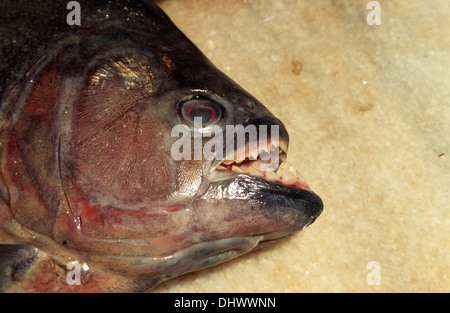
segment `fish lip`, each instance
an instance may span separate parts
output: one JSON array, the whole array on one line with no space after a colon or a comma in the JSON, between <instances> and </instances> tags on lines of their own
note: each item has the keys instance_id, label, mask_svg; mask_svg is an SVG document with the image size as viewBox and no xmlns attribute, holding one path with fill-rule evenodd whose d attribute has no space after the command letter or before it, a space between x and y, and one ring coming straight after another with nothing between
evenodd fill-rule
<instances>
[{"instance_id":1,"label":"fish lip","mask_svg":"<svg viewBox=\"0 0 450 313\"><path fill-rule=\"evenodd\" d=\"M225 236L232 234L245 236L252 235L264 235L265 246L269 244L271 240L277 240L302 230L311 224L319 217L323 210L323 201L314 192L294 186L287 186L280 183L271 183L257 177L229 172L221 179L210 183L208 190L199 200L209 203L222 203L229 198L231 206L223 208L225 216L223 225L219 224L213 229L213 233ZM204 209L199 216L206 216L203 225L209 225L214 222Z\"/></svg>"},{"instance_id":2,"label":"fish lip","mask_svg":"<svg viewBox=\"0 0 450 313\"><path fill-rule=\"evenodd\" d=\"M224 184L228 181L240 181L241 185L244 184L258 191L262 200L267 200L268 197L273 198L276 203L280 203L284 198L290 203L295 202L304 209L307 210L311 221L305 225L302 229L315 221L315 219L323 212L323 202L321 198L311 190L303 188L299 188L298 186L289 186L279 182L270 182L262 178L244 174L227 173L228 175L214 181L209 184L220 183Z\"/></svg>"}]
</instances>

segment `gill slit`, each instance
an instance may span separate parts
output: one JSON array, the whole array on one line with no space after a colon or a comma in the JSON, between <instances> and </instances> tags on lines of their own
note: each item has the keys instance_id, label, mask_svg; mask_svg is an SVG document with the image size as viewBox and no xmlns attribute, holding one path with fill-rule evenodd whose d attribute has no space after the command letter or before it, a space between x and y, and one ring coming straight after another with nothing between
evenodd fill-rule
<instances>
[{"instance_id":1,"label":"gill slit","mask_svg":"<svg viewBox=\"0 0 450 313\"><path fill-rule=\"evenodd\" d=\"M61 146L60 133L58 133L58 147L57 154L58 166L58 170L59 178L63 195L67 205L71 214L75 217L75 215L73 211L69 201L67 195L65 191L64 185L62 177L62 172L61 167L62 169L61 162ZM81 225L81 219L78 217L77 217L80 223Z\"/></svg>"}]
</instances>

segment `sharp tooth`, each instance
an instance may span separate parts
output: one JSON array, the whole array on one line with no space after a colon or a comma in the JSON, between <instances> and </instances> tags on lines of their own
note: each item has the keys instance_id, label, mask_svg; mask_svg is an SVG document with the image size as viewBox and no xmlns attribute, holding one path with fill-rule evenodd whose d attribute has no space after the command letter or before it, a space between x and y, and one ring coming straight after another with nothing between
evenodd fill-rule
<instances>
[{"instance_id":1,"label":"sharp tooth","mask_svg":"<svg viewBox=\"0 0 450 313\"><path fill-rule=\"evenodd\" d=\"M276 174L277 173L282 179L282 177L283 172L286 172L285 164L281 164L277 170Z\"/></svg>"},{"instance_id":2,"label":"sharp tooth","mask_svg":"<svg viewBox=\"0 0 450 313\"><path fill-rule=\"evenodd\" d=\"M233 172L246 174L246 171L245 171L239 167L234 165L233 165L231 169Z\"/></svg>"},{"instance_id":3,"label":"sharp tooth","mask_svg":"<svg viewBox=\"0 0 450 313\"><path fill-rule=\"evenodd\" d=\"M271 160L272 155L268 152L265 150L261 150L260 152L259 159L265 162L267 162Z\"/></svg>"},{"instance_id":4,"label":"sharp tooth","mask_svg":"<svg viewBox=\"0 0 450 313\"><path fill-rule=\"evenodd\" d=\"M273 150L279 150L279 147L280 145L278 140L274 140L274 141L273 143L271 140L270 145L268 148L272 151Z\"/></svg>"},{"instance_id":5,"label":"sharp tooth","mask_svg":"<svg viewBox=\"0 0 450 313\"><path fill-rule=\"evenodd\" d=\"M264 163L260 160L255 160L257 161L253 161L251 164L251 167L253 167L258 170L261 171L262 171L261 168L261 164Z\"/></svg>"},{"instance_id":6,"label":"sharp tooth","mask_svg":"<svg viewBox=\"0 0 450 313\"><path fill-rule=\"evenodd\" d=\"M288 150L288 146L286 142L284 141L280 141L279 144L280 149L284 151L285 152L289 151Z\"/></svg>"},{"instance_id":7,"label":"sharp tooth","mask_svg":"<svg viewBox=\"0 0 450 313\"><path fill-rule=\"evenodd\" d=\"M248 170L248 174L252 176L263 178L264 178L264 177L263 173L256 169L251 166L250 166Z\"/></svg>"},{"instance_id":8,"label":"sharp tooth","mask_svg":"<svg viewBox=\"0 0 450 313\"><path fill-rule=\"evenodd\" d=\"M264 172L264 173L267 181L274 182L280 181L280 177L274 172L272 171L268 171Z\"/></svg>"},{"instance_id":9,"label":"sharp tooth","mask_svg":"<svg viewBox=\"0 0 450 313\"><path fill-rule=\"evenodd\" d=\"M252 148L254 149L250 149L249 147L250 151L248 156L250 160L255 160L257 159L259 154L258 151L257 147Z\"/></svg>"},{"instance_id":10,"label":"sharp tooth","mask_svg":"<svg viewBox=\"0 0 450 313\"><path fill-rule=\"evenodd\" d=\"M222 164L229 165L235 162L234 160L224 160L222 163Z\"/></svg>"},{"instance_id":11,"label":"sharp tooth","mask_svg":"<svg viewBox=\"0 0 450 313\"><path fill-rule=\"evenodd\" d=\"M292 185L296 183L298 181L296 177L287 170L282 168L281 170L281 174L282 182L287 185Z\"/></svg>"},{"instance_id":12,"label":"sharp tooth","mask_svg":"<svg viewBox=\"0 0 450 313\"><path fill-rule=\"evenodd\" d=\"M300 172L296 171L297 172L298 180L302 186L306 187L307 189L311 189L310 188L304 177L302 176Z\"/></svg>"},{"instance_id":13,"label":"sharp tooth","mask_svg":"<svg viewBox=\"0 0 450 313\"><path fill-rule=\"evenodd\" d=\"M268 141L270 142L267 142L267 146L265 150L270 154L271 153L278 150L278 146L275 144L275 140L274 143L272 141Z\"/></svg>"},{"instance_id":14,"label":"sharp tooth","mask_svg":"<svg viewBox=\"0 0 450 313\"><path fill-rule=\"evenodd\" d=\"M226 168L220 165L215 169L218 170L226 170Z\"/></svg>"},{"instance_id":15,"label":"sharp tooth","mask_svg":"<svg viewBox=\"0 0 450 313\"><path fill-rule=\"evenodd\" d=\"M239 165L240 168L246 172L248 172L249 165L247 163L243 163Z\"/></svg>"},{"instance_id":16,"label":"sharp tooth","mask_svg":"<svg viewBox=\"0 0 450 313\"><path fill-rule=\"evenodd\" d=\"M246 147L241 147L236 150L234 154L234 160L238 160L242 161L248 158L248 153L245 148Z\"/></svg>"},{"instance_id":17,"label":"sharp tooth","mask_svg":"<svg viewBox=\"0 0 450 313\"><path fill-rule=\"evenodd\" d=\"M259 147L258 146L258 150L259 154L258 153L259 159L267 158L266 155L267 157L268 153L266 149L267 148Z\"/></svg>"},{"instance_id":18,"label":"sharp tooth","mask_svg":"<svg viewBox=\"0 0 450 313\"><path fill-rule=\"evenodd\" d=\"M295 168L291 166L289 169L289 172L295 176L296 176L297 180L299 177L298 172Z\"/></svg>"},{"instance_id":19,"label":"sharp tooth","mask_svg":"<svg viewBox=\"0 0 450 313\"><path fill-rule=\"evenodd\" d=\"M269 153L271 148L271 144L270 141L265 141L261 142L258 146L258 148L259 154L264 153Z\"/></svg>"}]
</instances>

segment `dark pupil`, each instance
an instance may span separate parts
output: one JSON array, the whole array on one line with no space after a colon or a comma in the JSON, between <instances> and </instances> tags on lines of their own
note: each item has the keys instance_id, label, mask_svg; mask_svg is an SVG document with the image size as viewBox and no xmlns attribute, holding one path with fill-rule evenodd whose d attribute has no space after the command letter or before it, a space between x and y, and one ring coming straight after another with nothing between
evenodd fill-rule
<instances>
[{"instance_id":1,"label":"dark pupil","mask_svg":"<svg viewBox=\"0 0 450 313\"><path fill-rule=\"evenodd\" d=\"M190 119L194 119L196 117L200 117L202 122L203 123L207 123L214 119L215 112L207 108L195 108L197 109L193 109L187 114L192 118Z\"/></svg>"},{"instance_id":2,"label":"dark pupil","mask_svg":"<svg viewBox=\"0 0 450 313\"><path fill-rule=\"evenodd\" d=\"M220 120L221 114L221 108L216 104L212 102L207 100L197 99L192 100L188 101L183 104L182 112L185 119L194 124L194 118L201 118L201 124L207 124L215 123Z\"/></svg>"}]
</instances>

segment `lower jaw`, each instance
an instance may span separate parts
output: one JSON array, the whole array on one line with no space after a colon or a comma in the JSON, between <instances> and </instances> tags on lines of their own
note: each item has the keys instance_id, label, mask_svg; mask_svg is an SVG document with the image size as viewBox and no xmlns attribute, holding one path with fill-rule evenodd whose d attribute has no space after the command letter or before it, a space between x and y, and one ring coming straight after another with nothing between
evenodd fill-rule
<instances>
[{"instance_id":1,"label":"lower jaw","mask_svg":"<svg viewBox=\"0 0 450 313\"><path fill-rule=\"evenodd\" d=\"M165 256L150 256L146 257L138 256L126 256L120 255L108 257L106 263L104 258L94 256L85 261L89 264L96 264L100 266L106 266L115 272L148 275L150 274L165 280L222 263L254 250L265 247L274 243L289 235L285 232L281 237L275 232L273 233L256 235L245 237L238 237L221 239L195 244L184 249ZM115 265L111 269L111 264Z\"/></svg>"},{"instance_id":2,"label":"lower jaw","mask_svg":"<svg viewBox=\"0 0 450 313\"><path fill-rule=\"evenodd\" d=\"M282 237L275 239L267 240L263 240L260 242L258 244L254 249L255 250L259 250L266 247L276 243L286 238L292 236L289 234Z\"/></svg>"},{"instance_id":3,"label":"lower jaw","mask_svg":"<svg viewBox=\"0 0 450 313\"><path fill-rule=\"evenodd\" d=\"M170 274L166 275L164 280L168 279L192 272L207 268L235 258L255 249L260 241L263 239L263 236L253 236L251 237L242 237L222 239L196 244L175 253L169 257L170 261L164 265Z\"/></svg>"},{"instance_id":4,"label":"lower jaw","mask_svg":"<svg viewBox=\"0 0 450 313\"><path fill-rule=\"evenodd\" d=\"M235 258L246 253L269 246L293 234L290 232L282 231L258 235L248 237L239 237L235 238L221 239L192 246L175 254L180 257L180 261L184 257L188 258L188 254L196 254L195 250L200 251L209 250L210 247L215 247L215 253L211 251L210 256L200 260L191 266L185 268L183 272L176 275L176 276L213 266Z\"/></svg>"}]
</instances>

